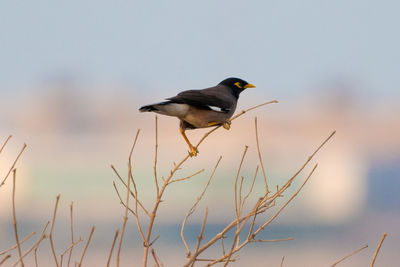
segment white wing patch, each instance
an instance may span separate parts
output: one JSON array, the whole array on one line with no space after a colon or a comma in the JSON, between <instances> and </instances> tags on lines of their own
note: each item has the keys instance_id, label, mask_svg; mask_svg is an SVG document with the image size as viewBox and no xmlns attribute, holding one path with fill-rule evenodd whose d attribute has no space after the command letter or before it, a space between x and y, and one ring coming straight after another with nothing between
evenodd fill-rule
<instances>
[{"instance_id":1,"label":"white wing patch","mask_svg":"<svg viewBox=\"0 0 400 267\"><path fill-rule=\"evenodd\" d=\"M226 109L221 109L220 107L212 106L208 105L208 107L214 111L219 112L225 112L229 110Z\"/></svg>"}]
</instances>

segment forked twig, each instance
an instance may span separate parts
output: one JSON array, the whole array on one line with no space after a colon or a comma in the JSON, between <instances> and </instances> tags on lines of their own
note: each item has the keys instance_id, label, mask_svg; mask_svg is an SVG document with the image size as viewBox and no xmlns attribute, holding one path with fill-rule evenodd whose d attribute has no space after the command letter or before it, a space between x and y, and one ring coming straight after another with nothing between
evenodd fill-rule
<instances>
[{"instance_id":1,"label":"forked twig","mask_svg":"<svg viewBox=\"0 0 400 267\"><path fill-rule=\"evenodd\" d=\"M339 260L332 264L331 267L333 267L345 260L350 257L356 254L362 250L368 247L368 245L366 245L356 250L348 255L347 255Z\"/></svg>"},{"instance_id":2,"label":"forked twig","mask_svg":"<svg viewBox=\"0 0 400 267\"><path fill-rule=\"evenodd\" d=\"M318 164L316 164L313 168L310 173L306 179L300 187L292 196L276 213L266 222L255 231L252 235L253 238L262 230L274 220L281 212L298 194L302 189L314 172L315 170L318 166Z\"/></svg>"},{"instance_id":3,"label":"forked twig","mask_svg":"<svg viewBox=\"0 0 400 267\"><path fill-rule=\"evenodd\" d=\"M119 199L121 204L126 208L127 208L127 206L123 201L119 192L114 181L113 180L113 185L117 195ZM132 209L128 207L129 211L134 215L135 215L135 213Z\"/></svg>"},{"instance_id":4,"label":"forked twig","mask_svg":"<svg viewBox=\"0 0 400 267\"><path fill-rule=\"evenodd\" d=\"M127 185L113 165L111 165L111 167L117 176L118 178L125 187L127 187ZM150 216L150 214L149 212L139 200L137 200L137 201L139 205L148 216ZM130 193L133 198L136 199L136 197L134 193L130 189ZM125 208L126 206L123 202L120 196L119 197L121 201L121 203ZM115 188L117 192L118 196L119 194L117 188ZM114 187L116 187L115 184L114 182ZM133 210L132 213L134 213Z\"/></svg>"},{"instance_id":5,"label":"forked twig","mask_svg":"<svg viewBox=\"0 0 400 267\"><path fill-rule=\"evenodd\" d=\"M64 251L60 256L60 267L62 267L63 263L63 259L66 253L70 251L78 244L83 241L80 237L76 242L71 243Z\"/></svg>"},{"instance_id":6,"label":"forked twig","mask_svg":"<svg viewBox=\"0 0 400 267\"><path fill-rule=\"evenodd\" d=\"M388 233L384 232L381 239L375 252L373 258L371 262L370 267L373 267L377 256L380 250L382 244L387 235L387 234Z\"/></svg>"}]
</instances>

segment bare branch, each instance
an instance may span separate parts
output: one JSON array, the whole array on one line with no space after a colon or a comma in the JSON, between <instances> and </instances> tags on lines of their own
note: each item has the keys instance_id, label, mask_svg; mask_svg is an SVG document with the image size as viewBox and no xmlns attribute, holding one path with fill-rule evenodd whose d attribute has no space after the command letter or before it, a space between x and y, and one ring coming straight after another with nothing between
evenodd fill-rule
<instances>
[{"instance_id":1,"label":"bare branch","mask_svg":"<svg viewBox=\"0 0 400 267\"><path fill-rule=\"evenodd\" d=\"M123 185L127 188L127 184L125 182L121 177L113 165L111 165L111 167ZM150 215L149 211L145 208L139 200L137 200L137 201L139 205L148 216L150 216ZM133 198L136 199L136 197L134 193L130 189L130 193ZM125 208L126 206L121 199L121 205L122 203ZM119 191L117 190L116 190L117 192ZM133 210L132 213L134 213Z\"/></svg>"},{"instance_id":2,"label":"bare branch","mask_svg":"<svg viewBox=\"0 0 400 267\"><path fill-rule=\"evenodd\" d=\"M60 197L60 195L57 195L56 200L55 206L54 210L53 215L50 232L49 235L49 240L53 256L57 267L59 267L59 265L55 250L53 239L53 231L55 223L57 210L58 209L58 205Z\"/></svg>"},{"instance_id":3,"label":"bare branch","mask_svg":"<svg viewBox=\"0 0 400 267\"><path fill-rule=\"evenodd\" d=\"M152 255L157 267L162 267L163 265L160 261L155 252L154 248L152 247L151 246L151 251Z\"/></svg>"},{"instance_id":4,"label":"bare branch","mask_svg":"<svg viewBox=\"0 0 400 267\"><path fill-rule=\"evenodd\" d=\"M294 238L292 237L288 237L290 238L278 239L267 240L263 240L257 239L259 240L253 239L252 239L248 242L258 242L263 243L276 242L280 242L294 240Z\"/></svg>"},{"instance_id":5,"label":"bare branch","mask_svg":"<svg viewBox=\"0 0 400 267\"><path fill-rule=\"evenodd\" d=\"M247 194L243 199L241 209L243 209L243 208L248 197L249 197L253 190L257 175L259 167L258 165L257 165L254 177L250 188L248 193Z\"/></svg>"},{"instance_id":6,"label":"bare branch","mask_svg":"<svg viewBox=\"0 0 400 267\"><path fill-rule=\"evenodd\" d=\"M11 166L7 174L0 184L0 187L4 185L5 183L5 182L10 174L14 168L18 160L24 151L27 146L25 143L23 147L21 150Z\"/></svg>"},{"instance_id":7,"label":"bare branch","mask_svg":"<svg viewBox=\"0 0 400 267\"><path fill-rule=\"evenodd\" d=\"M114 247L115 247L115 245L119 232L119 230L117 230L114 236L112 244L108 258L107 263L107 267L111 266L110 265L110 263Z\"/></svg>"},{"instance_id":8,"label":"bare branch","mask_svg":"<svg viewBox=\"0 0 400 267\"><path fill-rule=\"evenodd\" d=\"M34 251L36 252L40 244L45 237L46 237L45 232L50 222L48 221L43 229L38 241L29 249L24 253L22 257L20 257L20 259L12 266L16 266L19 262L22 262L22 259L28 255L32 250L36 250ZM37 266L37 260L35 257L35 262Z\"/></svg>"},{"instance_id":9,"label":"bare branch","mask_svg":"<svg viewBox=\"0 0 400 267\"><path fill-rule=\"evenodd\" d=\"M187 180L203 172L205 170L203 169L199 171L198 171L195 173L191 175L184 177L185 178L174 179L170 181L169 180L169 184L173 184L171 183L182 181Z\"/></svg>"},{"instance_id":10,"label":"bare branch","mask_svg":"<svg viewBox=\"0 0 400 267\"><path fill-rule=\"evenodd\" d=\"M292 196L277 212L266 222L261 226L252 234L252 238L253 238L262 230L274 220L289 203L295 198L302 189L314 172L318 165L319 164L316 164L304 182L300 187Z\"/></svg>"},{"instance_id":11,"label":"bare branch","mask_svg":"<svg viewBox=\"0 0 400 267\"><path fill-rule=\"evenodd\" d=\"M12 135L9 135L3 144L0 149L0 154L1 154L4 148L7 144L10 139L11 139Z\"/></svg>"},{"instance_id":12,"label":"bare branch","mask_svg":"<svg viewBox=\"0 0 400 267\"><path fill-rule=\"evenodd\" d=\"M381 239L375 252L373 258L371 262L370 267L373 267L377 256L380 250L382 244L387 235L387 234L388 233L384 232Z\"/></svg>"},{"instance_id":13,"label":"bare branch","mask_svg":"<svg viewBox=\"0 0 400 267\"><path fill-rule=\"evenodd\" d=\"M18 246L17 244L7 249L0 252L0 256L1 255L5 254L17 248ZM31 233L18 243L22 244L21 245L30 238L37 233L35 232L33 232Z\"/></svg>"},{"instance_id":14,"label":"bare branch","mask_svg":"<svg viewBox=\"0 0 400 267\"><path fill-rule=\"evenodd\" d=\"M89 236L83 251L81 256L80 261L78 265L78 267L81 267L82 263L88 247L92 237L95 230L95 226L92 226Z\"/></svg>"},{"instance_id":15,"label":"bare branch","mask_svg":"<svg viewBox=\"0 0 400 267\"><path fill-rule=\"evenodd\" d=\"M245 110L242 110L242 111L231 118L230 121L232 121L246 113L250 111L260 107L266 105L274 103L278 103L278 101L277 100L273 100L255 106ZM212 133L221 127L223 125L218 125L220 126L217 126L213 129L206 133L200 140L196 146L197 147Z\"/></svg>"},{"instance_id":16,"label":"bare branch","mask_svg":"<svg viewBox=\"0 0 400 267\"><path fill-rule=\"evenodd\" d=\"M205 213L199 236L198 235L197 240L195 252L194 254L196 254L199 249L202 239L203 241L204 235L205 225L206 225L208 214L208 207L206 207L205 212ZM196 262L196 259L195 260Z\"/></svg>"},{"instance_id":17,"label":"bare branch","mask_svg":"<svg viewBox=\"0 0 400 267\"><path fill-rule=\"evenodd\" d=\"M257 117L255 117L255 127L256 139L258 155L260 163L262 170L265 186L265 195L267 196L269 192L268 184L265 171L263 162L260 150L259 140L258 135L258 130Z\"/></svg>"},{"instance_id":18,"label":"bare branch","mask_svg":"<svg viewBox=\"0 0 400 267\"><path fill-rule=\"evenodd\" d=\"M158 149L158 118L156 114L155 116L155 150L154 165L153 169L154 171L154 175L156 190L157 198L159 194L159 187L157 175L157 167Z\"/></svg>"},{"instance_id":19,"label":"bare branch","mask_svg":"<svg viewBox=\"0 0 400 267\"><path fill-rule=\"evenodd\" d=\"M127 206L123 201L119 192L114 181L113 180L113 185L117 195L119 199L121 204L126 208L128 208L131 213L135 215L135 213L131 208L127 207Z\"/></svg>"},{"instance_id":20,"label":"bare branch","mask_svg":"<svg viewBox=\"0 0 400 267\"><path fill-rule=\"evenodd\" d=\"M362 247L353 252L348 255L337 261L333 264L330 266L333 267L345 260L350 257L354 255L364 249L368 247L368 245L366 245Z\"/></svg>"},{"instance_id":21,"label":"bare branch","mask_svg":"<svg viewBox=\"0 0 400 267\"><path fill-rule=\"evenodd\" d=\"M199 202L200 202L204 195L209 185L222 158L222 156L220 156L209 178L202 192L194 204L189 210L186 215L183 221L181 228L181 238L186 248L188 257L189 257L191 253L188 245L184 236L184 229L188 218L195 210Z\"/></svg>"},{"instance_id":22,"label":"bare branch","mask_svg":"<svg viewBox=\"0 0 400 267\"><path fill-rule=\"evenodd\" d=\"M22 259L21 245L19 241L18 231L16 215L15 200L15 196L16 178L16 169L13 169L13 185L12 198L13 216L13 222L15 237L17 245L19 258L20 258L21 266L24 267L24 263Z\"/></svg>"},{"instance_id":23,"label":"bare branch","mask_svg":"<svg viewBox=\"0 0 400 267\"><path fill-rule=\"evenodd\" d=\"M284 263L285 256L283 256L281 262L280 267L283 267L283 263Z\"/></svg>"},{"instance_id":24,"label":"bare branch","mask_svg":"<svg viewBox=\"0 0 400 267\"><path fill-rule=\"evenodd\" d=\"M75 246L81 242L83 241L80 237L77 241L70 244L66 250L65 248L65 250L60 256L60 267L62 267L64 255L68 252L72 250L74 246Z\"/></svg>"},{"instance_id":25,"label":"bare branch","mask_svg":"<svg viewBox=\"0 0 400 267\"><path fill-rule=\"evenodd\" d=\"M0 265L1 265L7 261L11 256L9 253L8 255L7 255L0 261Z\"/></svg>"},{"instance_id":26,"label":"bare branch","mask_svg":"<svg viewBox=\"0 0 400 267\"><path fill-rule=\"evenodd\" d=\"M73 202L71 202L70 207L70 223L71 239L71 245L74 244L74 239L73 222ZM72 255L73 247L75 246L72 246L69 252L67 267L69 267Z\"/></svg>"}]
</instances>

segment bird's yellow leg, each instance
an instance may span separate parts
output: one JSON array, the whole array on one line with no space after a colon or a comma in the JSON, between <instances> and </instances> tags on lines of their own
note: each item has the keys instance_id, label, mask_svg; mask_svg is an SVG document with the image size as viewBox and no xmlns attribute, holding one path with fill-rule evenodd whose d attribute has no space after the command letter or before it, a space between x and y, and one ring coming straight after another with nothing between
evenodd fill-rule
<instances>
[{"instance_id":1,"label":"bird's yellow leg","mask_svg":"<svg viewBox=\"0 0 400 267\"><path fill-rule=\"evenodd\" d=\"M182 128L180 128L180 132L184 139L188 145L190 150L189 153L190 156L197 156L198 152L197 148L192 145L188 139L185 133L185 130Z\"/></svg>"}]
</instances>

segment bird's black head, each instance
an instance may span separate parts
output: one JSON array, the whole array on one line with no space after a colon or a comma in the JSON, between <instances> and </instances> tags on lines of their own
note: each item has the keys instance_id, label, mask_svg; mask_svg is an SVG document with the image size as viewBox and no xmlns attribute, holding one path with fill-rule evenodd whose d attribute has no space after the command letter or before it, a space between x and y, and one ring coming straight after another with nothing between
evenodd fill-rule
<instances>
[{"instance_id":1,"label":"bird's black head","mask_svg":"<svg viewBox=\"0 0 400 267\"><path fill-rule=\"evenodd\" d=\"M254 88L255 86L241 79L231 77L233 78L228 78L220 82L220 84L224 85L230 88L235 96L238 97L240 93L244 90L248 88Z\"/></svg>"}]
</instances>

